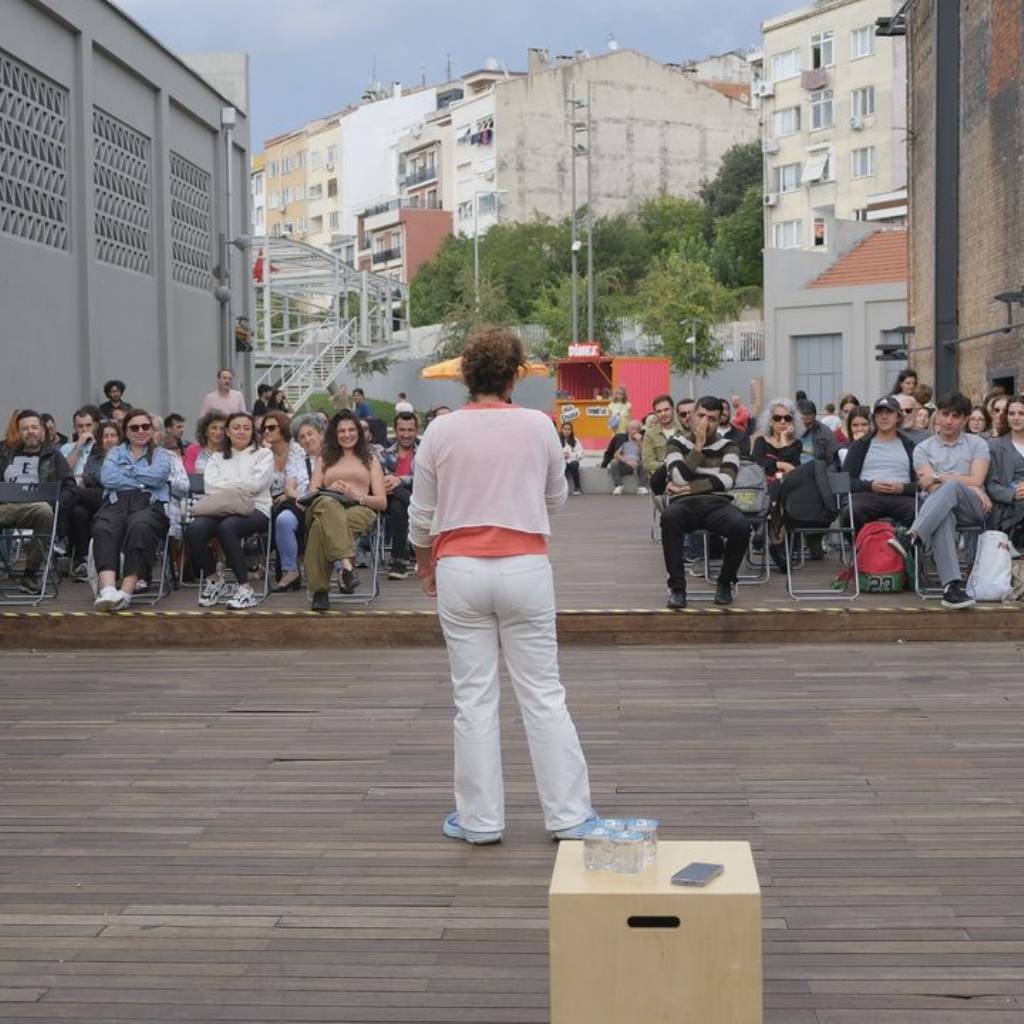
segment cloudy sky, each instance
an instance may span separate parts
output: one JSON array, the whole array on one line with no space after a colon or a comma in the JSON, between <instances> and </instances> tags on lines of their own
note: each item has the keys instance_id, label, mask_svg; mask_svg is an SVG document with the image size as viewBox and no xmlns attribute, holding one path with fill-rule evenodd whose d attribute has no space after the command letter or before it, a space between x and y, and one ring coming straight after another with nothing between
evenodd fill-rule
<instances>
[{"instance_id":1,"label":"cloudy sky","mask_svg":"<svg viewBox=\"0 0 1024 1024\"><path fill-rule=\"evenodd\" d=\"M527 47L544 47L557 54L584 48L603 53L612 34L621 47L633 48L660 60L676 62L758 43L760 20L803 5L801 0L544 0L517 0L496 3L462 0L136 0L114 0L168 47L179 52L243 50L250 54L253 150L262 140L357 99L373 75L385 84L397 80L409 85L444 80L449 53L455 74L482 67L491 56L511 70L525 70Z\"/></svg>"}]
</instances>

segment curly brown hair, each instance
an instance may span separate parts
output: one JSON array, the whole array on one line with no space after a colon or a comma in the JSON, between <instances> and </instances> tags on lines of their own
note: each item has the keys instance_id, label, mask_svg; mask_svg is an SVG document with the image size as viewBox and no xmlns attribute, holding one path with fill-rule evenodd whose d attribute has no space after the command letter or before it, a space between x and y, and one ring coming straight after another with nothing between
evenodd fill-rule
<instances>
[{"instance_id":1,"label":"curly brown hair","mask_svg":"<svg viewBox=\"0 0 1024 1024\"><path fill-rule=\"evenodd\" d=\"M486 395L503 395L509 388L522 367L526 366L526 354L522 341L518 335L509 329L494 325L485 325L472 332L462 355L462 376L471 396Z\"/></svg>"},{"instance_id":2,"label":"curly brown hair","mask_svg":"<svg viewBox=\"0 0 1024 1024\"><path fill-rule=\"evenodd\" d=\"M339 461L344 453L337 439L338 428L341 423L346 421L355 424L357 440L352 453L369 469L373 455L367 435L362 429L359 419L351 410L343 409L334 415L329 422L324 438L321 455L323 468L326 469Z\"/></svg>"}]
</instances>

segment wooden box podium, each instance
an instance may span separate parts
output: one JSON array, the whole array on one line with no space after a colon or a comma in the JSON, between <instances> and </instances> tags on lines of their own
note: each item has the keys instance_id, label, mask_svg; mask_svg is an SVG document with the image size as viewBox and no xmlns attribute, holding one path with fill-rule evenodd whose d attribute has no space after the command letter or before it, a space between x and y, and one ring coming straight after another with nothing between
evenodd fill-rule
<instances>
[{"instance_id":1,"label":"wooden box podium","mask_svg":"<svg viewBox=\"0 0 1024 1024\"><path fill-rule=\"evenodd\" d=\"M640 875L620 875L607 871L588 871L583 865L583 842L561 842L549 891L552 1024L762 1024L762 947L760 890L749 844L741 842L659 842L657 860ZM670 885L671 875L692 861L724 864L724 872L702 889Z\"/></svg>"}]
</instances>

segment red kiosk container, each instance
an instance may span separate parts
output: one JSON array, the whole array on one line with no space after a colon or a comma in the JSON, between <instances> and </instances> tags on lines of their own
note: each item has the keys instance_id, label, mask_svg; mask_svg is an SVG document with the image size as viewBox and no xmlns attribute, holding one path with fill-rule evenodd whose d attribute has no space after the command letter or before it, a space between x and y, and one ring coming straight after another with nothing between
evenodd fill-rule
<instances>
[{"instance_id":1,"label":"red kiosk container","mask_svg":"<svg viewBox=\"0 0 1024 1024\"><path fill-rule=\"evenodd\" d=\"M586 450L604 450L613 433L609 425L609 406L613 390L620 386L625 388L635 418L642 420L650 410L654 397L670 391L670 361L663 357L618 357L601 355L599 342L589 342L570 345L568 358L556 360L557 378L554 417L559 425L567 420L573 423L576 436Z\"/></svg>"}]
</instances>

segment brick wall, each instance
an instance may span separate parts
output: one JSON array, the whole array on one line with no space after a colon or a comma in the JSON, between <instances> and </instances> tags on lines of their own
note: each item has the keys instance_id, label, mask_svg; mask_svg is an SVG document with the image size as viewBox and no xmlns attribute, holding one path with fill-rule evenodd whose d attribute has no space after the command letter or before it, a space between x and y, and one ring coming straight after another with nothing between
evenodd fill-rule
<instances>
[{"instance_id":1,"label":"brick wall","mask_svg":"<svg viewBox=\"0 0 1024 1024\"><path fill-rule=\"evenodd\" d=\"M1024 82L1021 75L1024 46L1024 0L963 0L960 6L961 65L960 277L959 286L960 336L995 328L1005 320L1005 307L991 299L997 292L1019 289L1024 283L1024 191L1020 184L1024 167ZM933 339L933 278L934 196L932 154L934 150L934 0L923 0L911 7L908 29L908 80L911 127L911 277L910 316L917 329L914 346L931 346ZM966 343L959 348L958 372L961 389L978 397L984 393L995 376L1015 376L1018 390L1024 387L1024 331ZM913 352L914 362L925 379L931 379L933 364L931 351Z\"/></svg>"}]
</instances>

